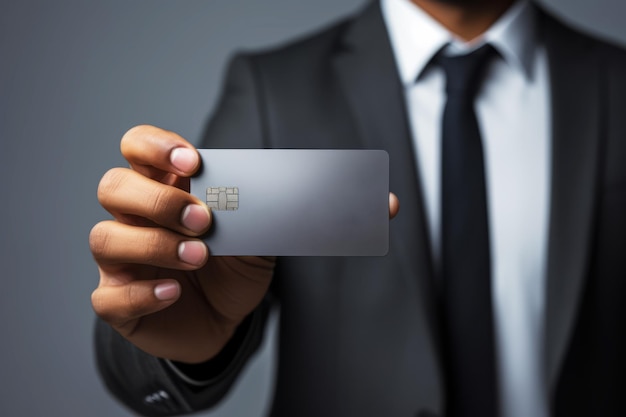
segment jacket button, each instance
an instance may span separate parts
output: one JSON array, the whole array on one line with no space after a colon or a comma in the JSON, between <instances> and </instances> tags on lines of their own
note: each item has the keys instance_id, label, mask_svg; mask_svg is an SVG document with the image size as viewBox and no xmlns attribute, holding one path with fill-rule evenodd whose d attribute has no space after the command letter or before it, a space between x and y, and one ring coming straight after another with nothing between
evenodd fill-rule
<instances>
[{"instance_id":1,"label":"jacket button","mask_svg":"<svg viewBox=\"0 0 626 417\"><path fill-rule=\"evenodd\" d=\"M163 390L159 390L144 397L144 403L149 404L157 404L162 402L165 400L169 400L170 398L169 394L165 391Z\"/></svg>"}]
</instances>

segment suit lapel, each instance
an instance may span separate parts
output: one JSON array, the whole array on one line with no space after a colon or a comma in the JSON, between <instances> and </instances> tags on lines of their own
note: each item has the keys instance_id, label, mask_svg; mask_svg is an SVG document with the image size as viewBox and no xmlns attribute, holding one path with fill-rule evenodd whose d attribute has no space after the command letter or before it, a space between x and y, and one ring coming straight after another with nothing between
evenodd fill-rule
<instances>
[{"instance_id":1,"label":"suit lapel","mask_svg":"<svg viewBox=\"0 0 626 417\"><path fill-rule=\"evenodd\" d=\"M593 235L593 217L595 204L600 134L600 74L595 60L591 59L589 42L544 15L543 25L551 79L553 148L551 204L547 274L547 291L545 332L547 381L550 387L554 387L576 319L585 277L589 269L589 250Z\"/></svg>"},{"instance_id":2,"label":"suit lapel","mask_svg":"<svg viewBox=\"0 0 626 417\"><path fill-rule=\"evenodd\" d=\"M401 265L405 277L411 281L411 288L416 288L419 305L423 307L430 340L437 340L434 322L434 307L432 263L418 176L406 110L404 92L396 69L395 62L378 2L374 2L365 9L363 13L346 31L342 48L333 61L334 69L351 110L364 147L387 150L390 157L390 190L399 196L401 208L399 214L391 223L390 233L391 247L389 256Z\"/></svg>"}]
</instances>

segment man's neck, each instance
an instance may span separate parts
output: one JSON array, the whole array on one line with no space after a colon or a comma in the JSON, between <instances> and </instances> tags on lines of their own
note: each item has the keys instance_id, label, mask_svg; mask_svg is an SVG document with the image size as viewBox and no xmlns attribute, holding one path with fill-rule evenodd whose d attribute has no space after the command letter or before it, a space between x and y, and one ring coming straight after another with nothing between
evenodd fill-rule
<instances>
[{"instance_id":1,"label":"man's neck","mask_svg":"<svg viewBox=\"0 0 626 417\"><path fill-rule=\"evenodd\" d=\"M516 0L410 0L415 4L422 9L454 34L466 41L470 41L480 36L490 28L506 11Z\"/></svg>"}]
</instances>

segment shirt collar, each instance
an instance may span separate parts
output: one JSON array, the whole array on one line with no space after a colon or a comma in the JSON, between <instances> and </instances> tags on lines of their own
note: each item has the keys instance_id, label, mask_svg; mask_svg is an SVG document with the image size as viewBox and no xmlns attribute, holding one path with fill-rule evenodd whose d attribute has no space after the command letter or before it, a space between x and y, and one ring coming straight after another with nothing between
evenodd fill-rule
<instances>
[{"instance_id":1,"label":"shirt collar","mask_svg":"<svg viewBox=\"0 0 626 417\"><path fill-rule=\"evenodd\" d=\"M417 6L408 0L382 0L382 10L403 85L412 85L435 55L447 45L451 45L451 52L472 50L486 43L490 43L496 49L511 68L520 70L530 79L532 75L534 53L537 43L535 10L528 0L519 0L502 15L480 39L469 44L457 38L438 22Z\"/></svg>"}]
</instances>

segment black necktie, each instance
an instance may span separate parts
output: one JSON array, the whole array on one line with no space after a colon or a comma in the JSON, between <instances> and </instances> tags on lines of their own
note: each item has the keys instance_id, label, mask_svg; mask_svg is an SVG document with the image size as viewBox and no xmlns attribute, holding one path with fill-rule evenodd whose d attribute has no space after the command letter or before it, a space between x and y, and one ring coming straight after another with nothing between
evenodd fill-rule
<instances>
[{"instance_id":1,"label":"black necktie","mask_svg":"<svg viewBox=\"0 0 626 417\"><path fill-rule=\"evenodd\" d=\"M447 367L448 416L488 417L497 415L497 393L490 280L490 250L487 205L482 143L474 109L474 100L481 83L488 62L495 52L491 46L486 45L469 54L458 56L437 56L436 61L445 71L447 100L444 110L442 136L442 266L444 342Z\"/></svg>"}]
</instances>

